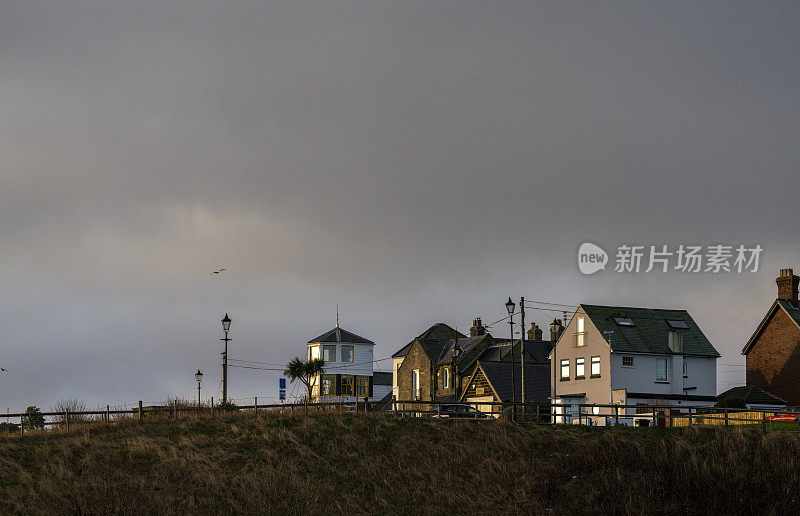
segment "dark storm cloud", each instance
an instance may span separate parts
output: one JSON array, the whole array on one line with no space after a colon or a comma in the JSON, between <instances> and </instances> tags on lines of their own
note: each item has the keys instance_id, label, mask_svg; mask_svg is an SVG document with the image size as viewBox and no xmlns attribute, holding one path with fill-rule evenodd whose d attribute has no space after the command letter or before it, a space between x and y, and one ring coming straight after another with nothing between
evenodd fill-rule
<instances>
[{"instance_id":1,"label":"dark storm cloud","mask_svg":"<svg viewBox=\"0 0 800 516\"><path fill-rule=\"evenodd\" d=\"M204 368L209 394L218 388L219 317L228 310L234 318L232 356L278 364L303 351L306 340L333 325L334 304L341 305L343 325L378 341L376 356L385 357L433 322L444 320L464 327L475 314L497 320L507 295L567 303L590 302L690 308L729 363L742 363L737 353L774 296L772 280L779 265L800 265L794 219L800 91L798 8L793 4L749 5L546 3L204 3L56 4L21 2L0 7L0 146L3 150L0 196L3 344L0 404L48 403L71 394L103 404L191 393L193 369ZM761 243L766 250L760 274L748 276L614 275L580 276L574 263L577 246L588 239L610 249L620 243ZM274 374L238 370L230 386L234 396L274 396ZM533 313L542 326L554 313ZM226 266L226 274L209 278L210 270ZM719 374L722 381L742 380L742 375Z\"/></svg>"}]
</instances>

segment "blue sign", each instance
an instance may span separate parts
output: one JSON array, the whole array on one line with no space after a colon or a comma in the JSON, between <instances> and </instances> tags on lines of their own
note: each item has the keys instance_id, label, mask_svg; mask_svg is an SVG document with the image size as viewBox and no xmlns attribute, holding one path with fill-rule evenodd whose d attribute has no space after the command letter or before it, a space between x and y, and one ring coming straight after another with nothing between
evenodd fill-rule
<instances>
[{"instance_id":1,"label":"blue sign","mask_svg":"<svg viewBox=\"0 0 800 516\"><path fill-rule=\"evenodd\" d=\"M279 398L281 401L285 400L286 396L286 392L285 389L281 389L280 391L279 389Z\"/></svg>"},{"instance_id":2,"label":"blue sign","mask_svg":"<svg viewBox=\"0 0 800 516\"><path fill-rule=\"evenodd\" d=\"M284 378L280 378L279 381L279 389L284 390L286 389L286 379Z\"/></svg>"}]
</instances>

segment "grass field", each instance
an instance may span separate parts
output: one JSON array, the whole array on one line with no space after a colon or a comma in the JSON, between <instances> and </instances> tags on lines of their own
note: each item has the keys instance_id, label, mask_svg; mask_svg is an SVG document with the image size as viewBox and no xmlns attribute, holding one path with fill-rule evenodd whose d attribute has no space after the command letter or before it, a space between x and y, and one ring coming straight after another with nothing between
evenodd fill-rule
<instances>
[{"instance_id":1,"label":"grass field","mask_svg":"<svg viewBox=\"0 0 800 516\"><path fill-rule=\"evenodd\" d=\"M765 433L752 429L687 429L519 426L504 422L404 420L384 415L320 413L305 417L298 415L235 415L203 420L124 422L106 427L79 428L67 436L60 431L0 438L0 512L5 513L220 513L244 512L275 513L399 513L471 513L508 512L553 514L572 513L796 513L800 496L800 434L779 432Z\"/></svg>"}]
</instances>

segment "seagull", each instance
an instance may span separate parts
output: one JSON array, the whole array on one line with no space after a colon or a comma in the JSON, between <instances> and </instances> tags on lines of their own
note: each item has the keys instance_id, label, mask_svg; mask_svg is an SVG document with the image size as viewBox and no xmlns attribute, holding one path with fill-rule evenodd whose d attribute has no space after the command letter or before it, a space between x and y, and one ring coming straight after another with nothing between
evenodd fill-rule
<instances>
[{"instance_id":1,"label":"seagull","mask_svg":"<svg viewBox=\"0 0 800 516\"><path fill-rule=\"evenodd\" d=\"M221 269L212 272L211 275L218 274L222 273L221 272L226 270L225 268L221 268Z\"/></svg>"},{"instance_id":2,"label":"seagull","mask_svg":"<svg viewBox=\"0 0 800 516\"><path fill-rule=\"evenodd\" d=\"M6 372L8 371L4 368L0 368L0 372Z\"/></svg>"}]
</instances>

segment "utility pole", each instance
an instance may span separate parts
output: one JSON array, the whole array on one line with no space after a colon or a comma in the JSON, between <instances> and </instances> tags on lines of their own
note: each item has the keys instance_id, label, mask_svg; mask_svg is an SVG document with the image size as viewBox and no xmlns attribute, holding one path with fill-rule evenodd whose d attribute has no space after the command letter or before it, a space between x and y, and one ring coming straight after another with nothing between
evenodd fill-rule
<instances>
[{"instance_id":1,"label":"utility pole","mask_svg":"<svg viewBox=\"0 0 800 516\"><path fill-rule=\"evenodd\" d=\"M511 354L512 364L512 415L512 421L515 421L516 409L516 398L515 363L515 357L513 351L514 342L513 341L513 317L515 309L515 305L510 297L505 305L509 315L509 322L511 330L510 333Z\"/></svg>"},{"instance_id":2,"label":"utility pole","mask_svg":"<svg viewBox=\"0 0 800 516\"><path fill-rule=\"evenodd\" d=\"M220 340L225 342L225 347L222 356L223 382L223 394L222 403L224 407L227 402L227 365L228 347L228 343L231 339L228 338L228 332L230 328L231 320L226 313L224 318L221 320L225 337Z\"/></svg>"},{"instance_id":3,"label":"utility pole","mask_svg":"<svg viewBox=\"0 0 800 516\"><path fill-rule=\"evenodd\" d=\"M524 304L525 302L524 297L521 297L520 303L521 315L521 320L520 324L521 330L521 378L521 398L523 405L523 411L525 411L526 396L525 387L525 373L524 369L525 365L524 353L525 327L525 308Z\"/></svg>"}]
</instances>

